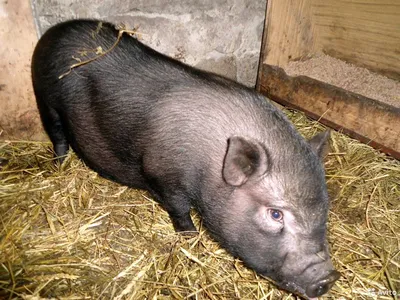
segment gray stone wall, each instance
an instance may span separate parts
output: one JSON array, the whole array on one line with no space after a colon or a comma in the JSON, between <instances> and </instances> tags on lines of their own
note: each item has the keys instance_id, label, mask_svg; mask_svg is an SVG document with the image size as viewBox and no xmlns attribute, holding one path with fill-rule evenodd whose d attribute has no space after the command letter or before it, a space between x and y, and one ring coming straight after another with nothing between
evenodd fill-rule
<instances>
[{"instance_id":1,"label":"gray stone wall","mask_svg":"<svg viewBox=\"0 0 400 300\"><path fill-rule=\"evenodd\" d=\"M142 42L165 54L176 58L193 66L220 74L250 86L255 86L266 6L266 0L134 0L32 0L32 6L38 31L41 35L48 27L61 21L73 18L96 18L110 21L116 23L123 23L129 28L136 28L141 35Z\"/></svg>"}]
</instances>

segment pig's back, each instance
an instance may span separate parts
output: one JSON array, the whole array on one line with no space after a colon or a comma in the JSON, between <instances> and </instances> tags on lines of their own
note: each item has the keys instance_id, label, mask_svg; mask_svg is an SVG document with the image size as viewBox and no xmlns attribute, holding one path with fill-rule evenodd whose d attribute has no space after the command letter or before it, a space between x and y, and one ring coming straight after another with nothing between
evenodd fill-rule
<instances>
[{"instance_id":1,"label":"pig's back","mask_svg":"<svg viewBox=\"0 0 400 300\"><path fill-rule=\"evenodd\" d=\"M33 76L47 96L42 100L60 112L71 146L88 165L103 175L125 184L136 182L139 188L145 184L137 180L143 172L142 165L144 158L170 164L178 168L209 168L217 170L221 168L228 137L236 135L257 139L263 142L275 134L297 135L274 107L252 91L228 80L190 68L147 47L131 37L124 35L116 46L106 55L79 67L66 74L73 64L95 56L92 50L101 48L103 52L112 47L117 40L118 32L111 24L94 21L71 21L54 27L45 33L39 44L40 51L34 54Z\"/></svg>"}]
</instances>

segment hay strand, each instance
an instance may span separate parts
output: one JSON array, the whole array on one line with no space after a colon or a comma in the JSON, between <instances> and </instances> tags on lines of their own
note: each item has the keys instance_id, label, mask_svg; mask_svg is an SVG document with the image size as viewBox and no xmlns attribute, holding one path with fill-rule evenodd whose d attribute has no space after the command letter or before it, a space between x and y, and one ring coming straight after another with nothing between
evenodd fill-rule
<instances>
[{"instance_id":1,"label":"hay strand","mask_svg":"<svg viewBox=\"0 0 400 300\"><path fill-rule=\"evenodd\" d=\"M0 299L239 299L300 299L279 289L266 279L262 278L233 258L211 240L194 212L193 216L201 234L193 236L181 236L175 233L168 216L144 191L129 189L102 178L88 168L73 154L69 154L62 168L55 165L50 143L23 141L1 141L0 146ZM339 133L333 132L330 152L326 161L327 181L332 201L329 222L329 241L334 264L343 275L325 299L395 299L400 290L400 162L384 155ZM310 121L301 113L286 111L289 116L303 134L308 137L323 129L320 124Z\"/></svg>"},{"instance_id":2,"label":"hay strand","mask_svg":"<svg viewBox=\"0 0 400 300\"><path fill-rule=\"evenodd\" d=\"M59 76L58 78L61 79L68 75L72 72L72 70L78 67L85 65L94 61L108 54L109 53L117 46L121 39L123 34L125 33L134 36L138 35L138 32L134 29L130 30L125 28L124 24L123 27L115 28L118 29L118 33L117 38L113 45L108 49L107 50L103 50L101 46L98 46L95 50L95 54L97 55L89 59L83 61L79 58L72 56L73 59L79 61L76 63L71 65L67 71ZM95 32L97 34L98 34L102 26L102 22L99 22L98 26Z\"/></svg>"}]
</instances>

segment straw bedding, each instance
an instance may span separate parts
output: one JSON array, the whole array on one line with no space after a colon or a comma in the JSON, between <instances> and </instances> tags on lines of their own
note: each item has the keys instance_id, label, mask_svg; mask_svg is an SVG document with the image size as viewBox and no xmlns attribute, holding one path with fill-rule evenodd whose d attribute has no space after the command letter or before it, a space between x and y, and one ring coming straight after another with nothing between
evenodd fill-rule
<instances>
[{"instance_id":1,"label":"straw bedding","mask_svg":"<svg viewBox=\"0 0 400 300\"><path fill-rule=\"evenodd\" d=\"M72 154L60 168L55 164L49 143L22 141L1 141L0 149L0 299L207 299L298 299L300 298L278 289L268 280L257 275L228 254L210 239L194 212L196 226L200 229L199 235L186 237L175 234L167 214L143 191L130 189L99 177ZM339 133L332 132L331 149L325 164L331 201L329 224L329 240L333 262L343 276L324 299L394 299L400 291L400 162L386 156ZM307 138L324 128L299 112L285 111Z\"/></svg>"}]
</instances>

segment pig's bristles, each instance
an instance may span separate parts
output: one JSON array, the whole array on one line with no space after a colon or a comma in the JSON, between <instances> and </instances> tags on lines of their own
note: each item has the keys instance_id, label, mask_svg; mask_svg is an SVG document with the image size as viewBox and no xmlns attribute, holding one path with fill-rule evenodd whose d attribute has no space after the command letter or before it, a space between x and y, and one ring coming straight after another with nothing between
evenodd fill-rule
<instances>
[{"instance_id":1,"label":"pig's bristles","mask_svg":"<svg viewBox=\"0 0 400 300\"><path fill-rule=\"evenodd\" d=\"M80 62L71 65L68 71L64 73L59 76L59 80L63 78L72 72L72 70L78 67L92 62L98 59L99 58L104 56L110 52L117 46L120 41L124 32L130 35L137 35L138 33L134 30L119 29L118 36L116 41L110 48L103 52L103 51L98 55L90 59Z\"/></svg>"}]
</instances>

